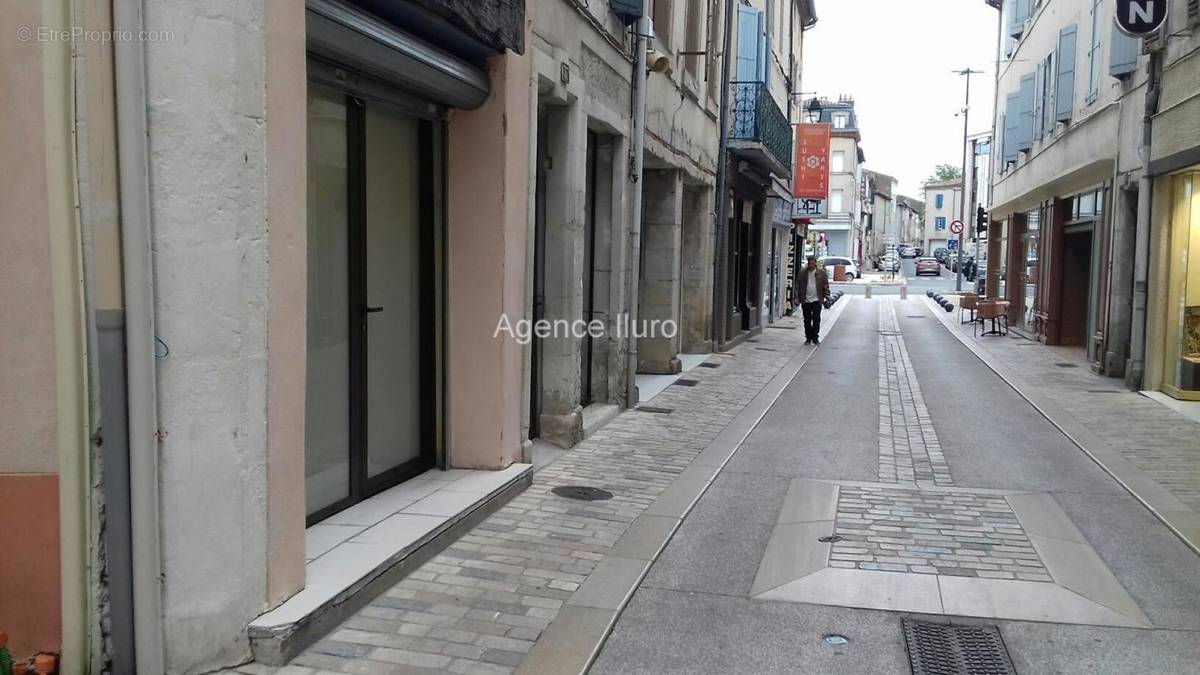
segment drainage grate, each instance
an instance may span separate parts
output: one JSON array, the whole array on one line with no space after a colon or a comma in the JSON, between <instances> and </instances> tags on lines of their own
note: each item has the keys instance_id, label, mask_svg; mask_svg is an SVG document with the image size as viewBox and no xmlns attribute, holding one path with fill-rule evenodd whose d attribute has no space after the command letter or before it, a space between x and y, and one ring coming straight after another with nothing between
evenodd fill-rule
<instances>
[{"instance_id":1,"label":"drainage grate","mask_svg":"<svg viewBox=\"0 0 1200 675\"><path fill-rule=\"evenodd\" d=\"M795 326L788 326L776 325L772 324L767 326L768 329L780 329L791 330L795 330L798 328Z\"/></svg>"},{"instance_id":2,"label":"drainage grate","mask_svg":"<svg viewBox=\"0 0 1200 675\"><path fill-rule=\"evenodd\" d=\"M683 379L678 379L672 383L672 386L681 386L694 387L699 384L699 380Z\"/></svg>"},{"instance_id":3,"label":"drainage grate","mask_svg":"<svg viewBox=\"0 0 1200 675\"><path fill-rule=\"evenodd\" d=\"M1077 368L1077 364L1069 363L1059 362L1061 363L1055 363L1055 366L1062 368Z\"/></svg>"},{"instance_id":4,"label":"drainage grate","mask_svg":"<svg viewBox=\"0 0 1200 675\"><path fill-rule=\"evenodd\" d=\"M597 501L608 500L613 497L612 493L601 489L587 486L569 485L552 488L551 492L556 495L564 498L587 501Z\"/></svg>"},{"instance_id":5,"label":"drainage grate","mask_svg":"<svg viewBox=\"0 0 1200 675\"><path fill-rule=\"evenodd\" d=\"M913 675L1017 675L997 627L990 625L951 625L904 619L902 623L911 668Z\"/></svg>"},{"instance_id":6,"label":"drainage grate","mask_svg":"<svg viewBox=\"0 0 1200 675\"><path fill-rule=\"evenodd\" d=\"M699 367L710 368L719 368L721 364L717 363L709 362L704 362L699 364Z\"/></svg>"},{"instance_id":7,"label":"drainage grate","mask_svg":"<svg viewBox=\"0 0 1200 675\"><path fill-rule=\"evenodd\" d=\"M907 315L906 318L913 319L923 319L928 318L924 315Z\"/></svg>"},{"instance_id":8,"label":"drainage grate","mask_svg":"<svg viewBox=\"0 0 1200 675\"><path fill-rule=\"evenodd\" d=\"M1093 394L1118 394L1127 393L1122 391L1116 390L1086 390L1086 393Z\"/></svg>"},{"instance_id":9,"label":"drainage grate","mask_svg":"<svg viewBox=\"0 0 1200 675\"><path fill-rule=\"evenodd\" d=\"M899 336L903 334L898 331L892 331L880 330L876 332L882 336Z\"/></svg>"},{"instance_id":10,"label":"drainage grate","mask_svg":"<svg viewBox=\"0 0 1200 675\"><path fill-rule=\"evenodd\" d=\"M781 350L776 348L762 347L756 347L755 349L759 351L777 352Z\"/></svg>"},{"instance_id":11,"label":"drainage grate","mask_svg":"<svg viewBox=\"0 0 1200 675\"><path fill-rule=\"evenodd\" d=\"M636 406L635 410L643 412L658 414L671 414L674 409L670 408L642 405Z\"/></svg>"},{"instance_id":12,"label":"drainage grate","mask_svg":"<svg viewBox=\"0 0 1200 675\"><path fill-rule=\"evenodd\" d=\"M818 541L824 543L834 543L842 541L844 538L840 535L835 534L833 535L818 537Z\"/></svg>"}]
</instances>

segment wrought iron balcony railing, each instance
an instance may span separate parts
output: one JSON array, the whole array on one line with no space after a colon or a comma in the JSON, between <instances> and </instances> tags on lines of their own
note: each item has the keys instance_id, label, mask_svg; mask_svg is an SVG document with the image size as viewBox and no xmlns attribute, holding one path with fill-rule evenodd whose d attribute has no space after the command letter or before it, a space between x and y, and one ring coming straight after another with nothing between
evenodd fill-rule
<instances>
[{"instance_id":1,"label":"wrought iron balcony railing","mask_svg":"<svg viewBox=\"0 0 1200 675\"><path fill-rule=\"evenodd\" d=\"M754 141L763 144L775 159L790 172L791 168L792 131L787 119L771 95L766 84L762 82L735 81L730 83L732 103L732 122L730 139L736 141Z\"/></svg>"}]
</instances>

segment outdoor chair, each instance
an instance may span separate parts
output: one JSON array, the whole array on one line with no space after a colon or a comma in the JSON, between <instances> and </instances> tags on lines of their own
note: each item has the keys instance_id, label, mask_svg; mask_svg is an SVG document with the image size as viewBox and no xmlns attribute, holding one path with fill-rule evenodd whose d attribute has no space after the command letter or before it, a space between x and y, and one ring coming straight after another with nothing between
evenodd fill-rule
<instances>
[{"instance_id":1,"label":"outdoor chair","mask_svg":"<svg viewBox=\"0 0 1200 675\"><path fill-rule=\"evenodd\" d=\"M1010 303L1005 300L987 300L978 302L978 309L977 320L973 326L973 337L986 320L991 320L991 330L983 332L982 335L1008 335L1008 323L1007 314ZM999 329L999 323L1002 319L1003 329Z\"/></svg>"},{"instance_id":2,"label":"outdoor chair","mask_svg":"<svg viewBox=\"0 0 1200 675\"><path fill-rule=\"evenodd\" d=\"M967 323L962 318L963 312L969 310L970 314L969 321L973 323L977 321L976 313L979 307L980 297L974 293L964 293L960 298L959 315L960 323Z\"/></svg>"}]
</instances>

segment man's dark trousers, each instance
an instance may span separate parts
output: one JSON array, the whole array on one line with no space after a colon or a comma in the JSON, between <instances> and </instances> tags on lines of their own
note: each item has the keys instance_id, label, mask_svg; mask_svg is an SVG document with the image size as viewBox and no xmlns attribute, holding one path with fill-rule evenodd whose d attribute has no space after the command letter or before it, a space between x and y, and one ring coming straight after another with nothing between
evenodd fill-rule
<instances>
[{"instance_id":1,"label":"man's dark trousers","mask_svg":"<svg viewBox=\"0 0 1200 675\"><path fill-rule=\"evenodd\" d=\"M819 337L822 307L822 303L818 301L816 302L805 302L801 303L806 340L811 341L817 341Z\"/></svg>"}]
</instances>

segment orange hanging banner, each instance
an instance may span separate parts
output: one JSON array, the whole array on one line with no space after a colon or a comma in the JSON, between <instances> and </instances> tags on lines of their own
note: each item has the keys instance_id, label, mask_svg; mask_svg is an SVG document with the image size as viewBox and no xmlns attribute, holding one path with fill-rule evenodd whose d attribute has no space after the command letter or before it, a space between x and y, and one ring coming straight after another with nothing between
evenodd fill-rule
<instances>
[{"instance_id":1,"label":"orange hanging banner","mask_svg":"<svg viewBox=\"0 0 1200 675\"><path fill-rule=\"evenodd\" d=\"M796 126L796 164L794 194L797 200L827 200L829 185L829 160L831 133L831 124L804 123Z\"/></svg>"}]
</instances>

